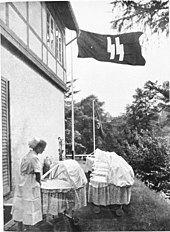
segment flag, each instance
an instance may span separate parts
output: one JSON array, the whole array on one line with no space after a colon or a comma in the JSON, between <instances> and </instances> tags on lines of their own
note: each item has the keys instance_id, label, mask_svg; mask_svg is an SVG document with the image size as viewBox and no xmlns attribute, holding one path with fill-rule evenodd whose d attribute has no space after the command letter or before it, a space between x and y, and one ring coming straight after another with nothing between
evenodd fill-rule
<instances>
[{"instance_id":1,"label":"flag","mask_svg":"<svg viewBox=\"0 0 170 232\"><path fill-rule=\"evenodd\" d=\"M105 134L103 130L101 119L100 115L97 109L96 110L96 126L99 132L99 136L100 134L101 138L104 138L105 136Z\"/></svg>"},{"instance_id":2,"label":"flag","mask_svg":"<svg viewBox=\"0 0 170 232\"><path fill-rule=\"evenodd\" d=\"M142 55L140 43L139 45L139 37L144 33L140 32L134 32L117 35L105 35L88 32L81 30L80 29L80 33L77 39L78 49L78 57L83 58L93 58L99 61L109 62L121 64L136 65L145 65L145 60Z\"/></svg>"}]
</instances>

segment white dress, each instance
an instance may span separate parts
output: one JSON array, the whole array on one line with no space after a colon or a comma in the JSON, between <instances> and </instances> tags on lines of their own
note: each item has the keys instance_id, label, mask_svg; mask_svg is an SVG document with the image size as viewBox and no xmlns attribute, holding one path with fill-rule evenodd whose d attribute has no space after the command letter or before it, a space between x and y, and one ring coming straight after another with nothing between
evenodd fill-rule
<instances>
[{"instance_id":1,"label":"white dress","mask_svg":"<svg viewBox=\"0 0 170 232\"><path fill-rule=\"evenodd\" d=\"M21 221L26 225L34 225L40 221L42 220L42 214L41 199L40 184L36 181L35 177L36 177L34 173L36 172L40 172L41 174L41 165L37 155L34 151L30 151L22 160L20 169L21 173L19 183L17 187L15 192L12 210L13 220L17 221Z\"/></svg>"}]
</instances>

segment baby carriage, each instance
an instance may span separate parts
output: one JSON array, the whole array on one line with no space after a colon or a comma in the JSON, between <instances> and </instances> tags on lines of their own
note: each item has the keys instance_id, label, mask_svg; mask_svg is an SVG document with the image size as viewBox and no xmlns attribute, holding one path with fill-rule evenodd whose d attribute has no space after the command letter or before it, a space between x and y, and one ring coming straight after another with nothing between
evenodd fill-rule
<instances>
[{"instance_id":1,"label":"baby carriage","mask_svg":"<svg viewBox=\"0 0 170 232\"><path fill-rule=\"evenodd\" d=\"M115 212L117 216L122 216L124 212L122 207L128 206L130 202L131 194L131 188L134 182L134 173L132 168L122 157L118 155L114 152L106 152L99 150L101 149L96 149L94 156L94 160L91 173L90 178L88 193L88 202L93 204L93 209L95 213L99 213L101 206L108 206L111 210L111 211Z\"/></svg>"},{"instance_id":2,"label":"baby carriage","mask_svg":"<svg viewBox=\"0 0 170 232\"><path fill-rule=\"evenodd\" d=\"M73 214L75 210L76 210L87 205L86 192L86 188L87 180L85 174L83 170L77 161L69 159L71 160L58 161L47 173L42 176L42 183L41 187L42 197L42 207L43 215L45 215L46 220L49 221L49 218L53 218L58 216L58 214L63 214L70 218L74 219L74 224L78 224L79 220L78 218L74 218Z\"/></svg>"}]
</instances>

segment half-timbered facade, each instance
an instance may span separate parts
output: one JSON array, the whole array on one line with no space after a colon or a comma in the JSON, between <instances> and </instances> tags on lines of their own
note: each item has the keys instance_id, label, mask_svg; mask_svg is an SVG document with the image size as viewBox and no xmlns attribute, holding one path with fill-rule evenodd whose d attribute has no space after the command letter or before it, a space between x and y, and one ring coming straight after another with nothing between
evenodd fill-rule
<instances>
[{"instance_id":1,"label":"half-timbered facade","mask_svg":"<svg viewBox=\"0 0 170 232\"><path fill-rule=\"evenodd\" d=\"M65 29L67 28L78 32L78 27L70 2L54 2L10 2L0 3L0 23L1 45L1 97L2 119L2 154L3 176L3 192L4 196L10 193L15 185L19 172L19 166L21 158L28 152L28 140L35 136L42 138L47 141L47 147L44 154L40 157L42 161L47 155L54 161L58 160L58 136L64 139L65 135L64 108L64 94L66 90L66 80L67 76L66 63L66 46Z\"/></svg>"}]
</instances>

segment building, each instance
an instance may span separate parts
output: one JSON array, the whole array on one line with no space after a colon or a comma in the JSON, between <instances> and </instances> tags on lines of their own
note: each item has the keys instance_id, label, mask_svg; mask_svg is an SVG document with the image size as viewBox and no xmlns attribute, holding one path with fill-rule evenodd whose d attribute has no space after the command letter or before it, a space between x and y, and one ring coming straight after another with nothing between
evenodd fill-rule
<instances>
[{"instance_id":1,"label":"building","mask_svg":"<svg viewBox=\"0 0 170 232\"><path fill-rule=\"evenodd\" d=\"M1 45L1 72L2 126L2 153L3 175L3 196L9 196L14 188L18 178L21 158L28 152L28 141L35 136L39 137L47 141L47 148L41 157L41 161L48 155L54 161L58 160L59 156L58 152L59 146L58 137L65 138L64 101L64 94L66 90L66 80L67 76L66 63L66 41L65 34L66 28L78 32L78 25L70 3L65 1L58 1L54 2L10 2L0 3L0 23Z\"/></svg>"}]
</instances>

